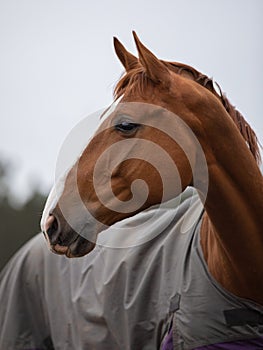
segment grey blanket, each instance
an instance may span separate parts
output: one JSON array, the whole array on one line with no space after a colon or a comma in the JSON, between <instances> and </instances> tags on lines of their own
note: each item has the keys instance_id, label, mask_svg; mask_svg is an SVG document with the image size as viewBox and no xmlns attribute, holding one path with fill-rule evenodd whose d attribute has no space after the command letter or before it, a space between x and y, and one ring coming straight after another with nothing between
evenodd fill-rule
<instances>
[{"instance_id":1,"label":"grey blanket","mask_svg":"<svg viewBox=\"0 0 263 350\"><path fill-rule=\"evenodd\" d=\"M228 329L221 309L245 307L243 301L237 300L225 292L210 278L198 247L200 220L203 208L198 197L191 189L187 189L181 198L168 202L161 208L151 208L131 218L122 221L100 234L98 244L93 252L82 258L70 260L49 252L42 234L36 236L18 251L0 275L0 350L54 349L59 350L159 350L172 322L178 327L178 339L174 339L174 349L189 349L199 345L222 341L228 337L237 337L244 333L246 337L254 337L260 333L252 327L246 327L245 334L243 328Z\"/></svg>"}]
</instances>

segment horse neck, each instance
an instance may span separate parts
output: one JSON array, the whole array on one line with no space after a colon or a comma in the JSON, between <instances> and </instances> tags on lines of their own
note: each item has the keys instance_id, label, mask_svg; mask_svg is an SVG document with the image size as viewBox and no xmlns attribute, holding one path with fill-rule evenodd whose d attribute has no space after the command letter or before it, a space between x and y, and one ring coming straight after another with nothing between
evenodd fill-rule
<instances>
[{"instance_id":1,"label":"horse neck","mask_svg":"<svg viewBox=\"0 0 263 350\"><path fill-rule=\"evenodd\" d=\"M202 247L211 272L224 287L236 294L263 303L262 297L263 285L258 289L258 283L261 279L263 271L262 251L263 243L262 235L263 219L263 178L257 165L238 129L224 109L219 108L215 116L203 116L203 127L206 131L200 139L207 161L209 177L208 192L204 204L206 213L201 230ZM257 267L252 275L251 266Z\"/></svg>"}]
</instances>

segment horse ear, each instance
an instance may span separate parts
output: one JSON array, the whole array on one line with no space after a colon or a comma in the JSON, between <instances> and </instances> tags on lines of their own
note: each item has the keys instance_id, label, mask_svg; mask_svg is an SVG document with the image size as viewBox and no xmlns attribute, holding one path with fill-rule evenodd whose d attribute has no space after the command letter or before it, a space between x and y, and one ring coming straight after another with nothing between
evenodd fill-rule
<instances>
[{"instance_id":1,"label":"horse ear","mask_svg":"<svg viewBox=\"0 0 263 350\"><path fill-rule=\"evenodd\" d=\"M125 49L125 48L119 40L115 37L114 38L114 45L115 51L119 59L126 70L127 72L136 67L138 64L139 63L138 58L133 55Z\"/></svg>"},{"instance_id":2,"label":"horse ear","mask_svg":"<svg viewBox=\"0 0 263 350\"><path fill-rule=\"evenodd\" d=\"M145 68L147 76L154 82L157 83L162 83L166 84L171 81L170 80L170 72L163 62L158 59L153 53L142 44L137 35L133 30L133 34L139 56L139 60L142 66Z\"/></svg>"}]
</instances>

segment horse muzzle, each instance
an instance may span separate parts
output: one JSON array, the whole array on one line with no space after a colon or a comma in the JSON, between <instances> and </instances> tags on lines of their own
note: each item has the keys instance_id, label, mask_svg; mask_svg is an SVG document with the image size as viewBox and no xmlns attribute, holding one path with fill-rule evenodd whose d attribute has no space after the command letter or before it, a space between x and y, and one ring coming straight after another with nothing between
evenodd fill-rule
<instances>
[{"instance_id":1,"label":"horse muzzle","mask_svg":"<svg viewBox=\"0 0 263 350\"><path fill-rule=\"evenodd\" d=\"M52 212L48 217L45 222L43 231L44 235L47 240L50 247L51 251L57 254L64 255L70 258L79 257L83 256L87 254L93 250L96 244L88 240L75 231L67 222L62 215L57 214L59 213Z\"/></svg>"}]
</instances>

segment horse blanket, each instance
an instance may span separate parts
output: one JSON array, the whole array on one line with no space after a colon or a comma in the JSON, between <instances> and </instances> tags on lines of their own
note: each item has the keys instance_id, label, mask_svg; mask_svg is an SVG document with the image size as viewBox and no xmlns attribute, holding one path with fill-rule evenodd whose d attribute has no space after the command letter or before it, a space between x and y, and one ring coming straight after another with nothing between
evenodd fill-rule
<instances>
[{"instance_id":1,"label":"horse blanket","mask_svg":"<svg viewBox=\"0 0 263 350\"><path fill-rule=\"evenodd\" d=\"M253 302L239 298L227 292L209 274L201 249L199 232L203 208L198 196L194 190L188 188L180 197L166 203L160 207L153 207L114 225L100 234L96 248L87 256L76 259L69 259L53 254L48 250L42 234L37 235L20 249L0 274L0 350L42 350L46 349L67 350L108 350L199 349L263 349L263 308Z\"/></svg>"}]
</instances>

